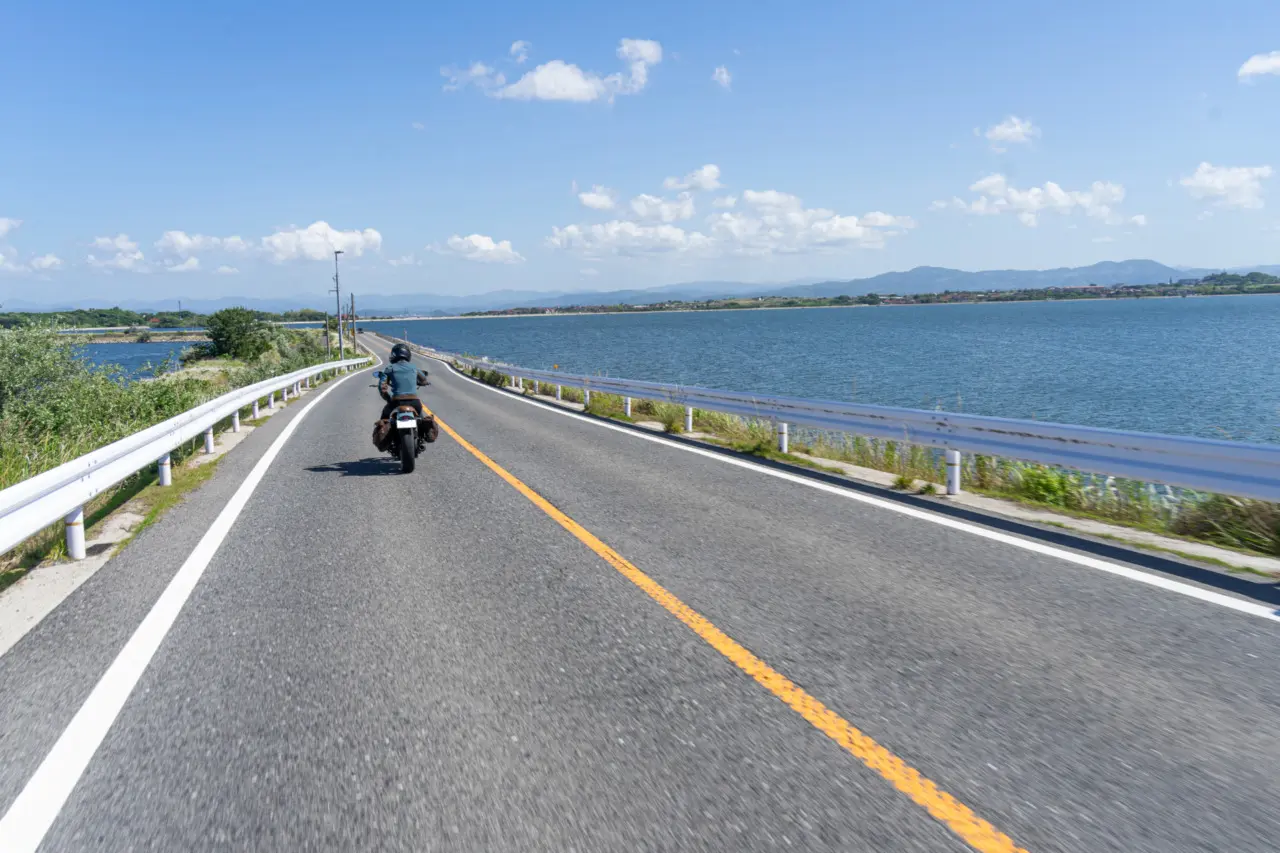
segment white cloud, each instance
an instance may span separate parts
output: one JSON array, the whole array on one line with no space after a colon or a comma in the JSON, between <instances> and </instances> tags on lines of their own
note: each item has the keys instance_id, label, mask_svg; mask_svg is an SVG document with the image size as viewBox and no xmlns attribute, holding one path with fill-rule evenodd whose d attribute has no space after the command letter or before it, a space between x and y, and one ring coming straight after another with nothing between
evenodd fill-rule
<instances>
[{"instance_id":1,"label":"white cloud","mask_svg":"<svg viewBox=\"0 0 1280 853\"><path fill-rule=\"evenodd\" d=\"M1280 51L1274 51L1264 54L1257 54L1249 58L1237 71L1238 79L1245 80L1256 76L1272 74L1280 76Z\"/></svg>"},{"instance_id":2,"label":"white cloud","mask_svg":"<svg viewBox=\"0 0 1280 853\"><path fill-rule=\"evenodd\" d=\"M604 79L595 74L583 72L578 66L558 60L553 60L534 69L509 86L499 89L493 93L494 97L519 100L540 100L588 102L612 97L609 93L609 85Z\"/></svg>"},{"instance_id":3,"label":"white cloud","mask_svg":"<svg viewBox=\"0 0 1280 853\"><path fill-rule=\"evenodd\" d=\"M517 64L522 64L527 60L529 48L532 47L528 41L520 40L516 40L511 46L508 53Z\"/></svg>"},{"instance_id":4,"label":"white cloud","mask_svg":"<svg viewBox=\"0 0 1280 853\"><path fill-rule=\"evenodd\" d=\"M667 224L645 225L630 221L615 220L605 223L582 226L570 225L563 228L554 227L552 236L545 241L549 247L559 249L575 249L589 253L606 252L623 255L640 255L671 252L680 252L709 247L711 240L699 232L688 232L677 226Z\"/></svg>"},{"instance_id":5,"label":"white cloud","mask_svg":"<svg viewBox=\"0 0 1280 853\"><path fill-rule=\"evenodd\" d=\"M876 210L863 216L842 215L824 208L805 208L799 196L773 190L759 191L745 190L742 195L744 210L738 213L721 213L712 217L711 234L727 244L728 250L743 254L795 253L852 248L881 248L887 236L895 236L916 225L910 217L890 215Z\"/></svg>"},{"instance_id":6,"label":"white cloud","mask_svg":"<svg viewBox=\"0 0 1280 853\"><path fill-rule=\"evenodd\" d=\"M682 192L675 201L668 201L652 195L643 194L632 199L630 205L631 212L640 220L654 220L668 222L691 219L695 212L693 197L690 192Z\"/></svg>"},{"instance_id":7,"label":"white cloud","mask_svg":"<svg viewBox=\"0 0 1280 853\"><path fill-rule=\"evenodd\" d=\"M994 174L981 179L970 186L970 190L980 194L978 198L968 203L957 196L948 201L934 201L929 208L934 210L953 209L976 215L995 215L1008 212L1014 213L1023 224L1032 227L1037 226L1041 212L1051 211L1066 215L1078 211L1111 224L1120 224L1124 221L1114 213L1113 206L1125 198L1124 186L1115 183L1095 181L1087 191L1067 191L1054 182L1046 182L1043 186L1020 190L1010 185L1004 175Z\"/></svg>"},{"instance_id":8,"label":"white cloud","mask_svg":"<svg viewBox=\"0 0 1280 853\"><path fill-rule=\"evenodd\" d=\"M63 261L57 256L51 253L31 259L30 266L37 271L47 271L63 267Z\"/></svg>"},{"instance_id":9,"label":"white cloud","mask_svg":"<svg viewBox=\"0 0 1280 853\"><path fill-rule=\"evenodd\" d=\"M1092 238L1092 242L1097 243L1109 243L1114 242L1114 237L1110 236L1101 236Z\"/></svg>"},{"instance_id":10,"label":"white cloud","mask_svg":"<svg viewBox=\"0 0 1280 853\"><path fill-rule=\"evenodd\" d=\"M261 239L262 247L273 261L280 262L297 259L320 260L329 259L335 250L339 250L358 257L366 251L377 251L381 249L382 238L379 232L373 229L343 231L335 230L325 221L317 221L306 228L277 232Z\"/></svg>"},{"instance_id":11,"label":"white cloud","mask_svg":"<svg viewBox=\"0 0 1280 853\"><path fill-rule=\"evenodd\" d=\"M138 249L138 244L129 240L128 235L122 233L113 238L107 237L96 237L91 245L95 248L102 249L114 249L120 251L130 251Z\"/></svg>"},{"instance_id":12,"label":"white cloud","mask_svg":"<svg viewBox=\"0 0 1280 853\"><path fill-rule=\"evenodd\" d=\"M738 200L736 196L731 195L727 196L719 197L713 200L712 205L714 208L721 209L731 209L735 207Z\"/></svg>"},{"instance_id":13,"label":"white cloud","mask_svg":"<svg viewBox=\"0 0 1280 853\"><path fill-rule=\"evenodd\" d=\"M721 188L719 167L713 164L707 164L681 178L671 177L666 178L663 185L665 189L683 190L687 189L704 190L713 190Z\"/></svg>"},{"instance_id":14,"label":"white cloud","mask_svg":"<svg viewBox=\"0 0 1280 853\"><path fill-rule=\"evenodd\" d=\"M143 253L138 249L138 244L130 240L128 235L122 233L114 237L96 237L92 244L93 248L113 252L112 257L100 258L93 254L88 255L86 259L90 266L98 268L142 272L148 271Z\"/></svg>"},{"instance_id":15,"label":"white cloud","mask_svg":"<svg viewBox=\"0 0 1280 853\"><path fill-rule=\"evenodd\" d=\"M594 185L591 190L578 193L578 198L582 205L589 208L599 210L609 210L614 208L616 203L616 195L614 191L600 185Z\"/></svg>"},{"instance_id":16,"label":"white cloud","mask_svg":"<svg viewBox=\"0 0 1280 853\"><path fill-rule=\"evenodd\" d=\"M720 212L707 217L707 232L685 229L670 222L674 218L687 218L682 209L665 208L666 219L655 225L621 219L599 224L556 227L546 242L550 248L578 250L590 255L605 253L633 256L667 253L734 254L761 255L881 247L887 237L898 235L916 224L909 217L873 212L863 217L842 216L830 210L805 208L800 198L783 192L746 190L742 195L743 209L738 212ZM631 202L634 211L651 219L663 219L664 206L688 204L692 216L692 197L687 192L676 202L667 202L652 196L641 196Z\"/></svg>"},{"instance_id":17,"label":"white cloud","mask_svg":"<svg viewBox=\"0 0 1280 853\"><path fill-rule=\"evenodd\" d=\"M199 259L193 256L187 258L179 263L166 266L165 268L168 272L177 273L189 272L198 270L200 267Z\"/></svg>"},{"instance_id":18,"label":"white cloud","mask_svg":"<svg viewBox=\"0 0 1280 853\"><path fill-rule=\"evenodd\" d=\"M459 69L452 67L445 67L441 69L441 74L449 79L443 88L446 91L453 91L463 88L468 85L473 85L485 92L504 85L506 81L505 75L482 62L475 62L465 69Z\"/></svg>"},{"instance_id":19,"label":"white cloud","mask_svg":"<svg viewBox=\"0 0 1280 853\"><path fill-rule=\"evenodd\" d=\"M1194 173L1180 180L1181 185L1188 189L1194 199L1213 199L1217 207L1260 208L1265 207L1262 195L1262 180L1269 178L1274 174L1270 165L1251 167L1227 167L1215 166L1207 162L1201 162Z\"/></svg>"},{"instance_id":20,"label":"white cloud","mask_svg":"<svg viewBox=\"0 0 1280 853\"><path fill-rule=\"evenodd\" d=\"M0 238L4 237L22 224L22 220L4 217L0 217Z\"/></svg>"},{"instance_id":21,"label":"white cloud","mask_svg":"<svg viewBox=\"0 0 1280 853\"><path fill-rule=\"evenodd\" d=\"M1130 217L1129 222L1134 225L1141 226L1145 226L1147 223L1147 219L1145 215L1140 214Z\"/></svg>"},{"instance_id":22,"label":"white cloud","mask_svg":"<svg viewBox=\"0 0 1280 853\"><path fill-rule=\"evenodd\" d=\"M411 253L394 259L389 259L388 262L391 266L402 266L419 265L415 255Z\"/></svg>"},{"instance_id":23,"label":"white cloud","mask_svg":"<svg viewBox=\"0 0 1280 853\"><path fill-rule=\"evenodd\" d=\"M878 211L874 211L866 214L861 218L862 224L873 227L895 227L912 228L917 224L910 216L896 216Z\"/></svg>"},{"instance_id":24,"label":"white cloud","mask_svg":"<svg viewBox=\"0 0 1280 853\"><path fill-rule=\"evenodd\" d=\"M618 72L606 75L584 70L577 65L556 59L536 67L509 85L504 75L480 61L463 70L450 67L442 68L440 73L449 79L444 89L453 90L472 84L492 97L504 99L585 102L601 100L612 102L616 96L635 94L643 90L647 84L649 68L662 61L662 47L657 41L634 39L621 39L615 55L627 65L626 73ZM511 55L521 62L527 43L517 42L511 47Z\"/></svg>"},{"instance_id":25,"label":"white cloud","mask_svg":"<svg viewBox=\"0 0 1280 853\"><path fill-rule=\"evenodd\" d=\"M411 128L417 131L425 131L425 125L421 122L416 121L411 123Z\"/></svg>"},{"instance_id":26,"label":"white cloud","mask_svg":"<svg viewBox=\"0 0 1280 853\"><path fill-rule=\"evenodd\" d=\"M732 76L725 66L718 66L713 73L711 79L725 89L731 89Z\"/></svg>"},{"instance_id":27,"label":"white cloud","mask_svg":"<svg viewBox=\"0 0 1280 853\"><path fill-rule=\"evenodd\" d=\"M197 253L213 250L220 250L238 253L247 252L250 247L248 242L238 236L233 236L224 238L198 234L190 235L182 231L165 231L160 240L156 241L155 247L164 253L184 258L191 257Z\"/></svg>"},{"instance_id":28,"label":"white cloud","mask_svg":"<svg viewBox=\"0 0 1280 853\"><path fill-rule=\"evenodd\" d=\"M240 271L235 267L228 265L220 265L215 271L216 274L223 275L232 275L239 274Z\"/></svg>"},{"instance_id":29,"label":"white cloud","mask_svg":"<svg viewBox=\"0 0 1280 853\"><path fill-rule=\"evenodd\" d=\"M995 147L999 143L1028 143L1034 138L1039 136L1042 131L1030 121L1014 116L1010 116L1003 121L987 129L985 136Z\"/></svg>"},{"instance_id":30,"label":"white cloud","mask_svg":"<svg viewBox=\"0 0 1280 853\"><path fill-rule=\"evenodd\" d=\"M505 240L497 242L487 235L472 234L466 237L454 235L447 240L444 247L431 247L443 254L453 254L470 261L489 263L517 263L526 260L512 248L510 241Z\"/></svg>"}]
</instances>

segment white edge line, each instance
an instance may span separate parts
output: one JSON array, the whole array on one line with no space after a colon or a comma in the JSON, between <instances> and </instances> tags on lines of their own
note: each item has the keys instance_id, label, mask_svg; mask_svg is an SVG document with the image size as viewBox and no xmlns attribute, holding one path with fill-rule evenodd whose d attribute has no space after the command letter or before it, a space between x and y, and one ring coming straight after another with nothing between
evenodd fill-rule
<instances>
[{"instance_id":1,"label":"white edge line","mask_svg":"<svg viewBox=\"0 0 1280 853\"><path fill-rule=\"evenodd\" d=\"M799 475L777 470L702 448L695 447L581 415L576 411L550 405L472 380L447 361L436 358L459 377L494 393L590 424L622 433L640 439L707 457L717 461L802 485L914 518L1090 568L1275 622L1280 622L1280 610L1105 560L1084 555L986 528L935 513L885 500Z\"/></svg>"},{"instance_id":2,"label":"white edge line","mask_svg":"<svg viewBox=\"0 0 1280 853\"><path fill-rule=\"evenodd\" d=\"M224 507L81 706L74 717L0 821L0 835L5 853L35 853L52 825L226 536L279 452L308 413L341 383L363 371L359 368L326 388L287 424Z\"/></svg>"}]
</instances>

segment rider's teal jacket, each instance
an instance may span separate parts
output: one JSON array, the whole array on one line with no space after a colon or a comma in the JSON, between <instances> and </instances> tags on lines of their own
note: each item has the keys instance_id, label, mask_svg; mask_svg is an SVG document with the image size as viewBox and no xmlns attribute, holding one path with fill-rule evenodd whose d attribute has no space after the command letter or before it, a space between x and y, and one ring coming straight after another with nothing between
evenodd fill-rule
<instances>
[{"instance_id":1,"label":"rider's teal jacket","mask_svg":"<svg viewBox=\"0 0 1280 853\"><path fill-rule=\"evenodd\" d=\"M385 376L391 396L417 396L417 387L427 382L427 373L414 367L410 362L399 362L383 366L382 372Z\"/></svg>"}]
</instances>

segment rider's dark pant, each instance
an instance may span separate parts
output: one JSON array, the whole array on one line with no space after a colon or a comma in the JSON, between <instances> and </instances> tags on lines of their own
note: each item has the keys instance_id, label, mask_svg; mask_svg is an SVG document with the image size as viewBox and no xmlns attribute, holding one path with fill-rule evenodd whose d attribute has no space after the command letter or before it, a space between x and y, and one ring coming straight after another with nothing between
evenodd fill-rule
<instances>
[{"instance_id":1,"label":"rider's dark pant","mask_svg":"<svg viewBox=\"0 0 1280 853\"><path fill-rule=\"evenodd\" d=\"M394 411L403 405L408 405L414 408L419 419L421 419L425 416L421 400L417 396L405 395L399 395L389 399L383 409L381 419L385 420L389 418Z\"/></svg>"}]
</instances>

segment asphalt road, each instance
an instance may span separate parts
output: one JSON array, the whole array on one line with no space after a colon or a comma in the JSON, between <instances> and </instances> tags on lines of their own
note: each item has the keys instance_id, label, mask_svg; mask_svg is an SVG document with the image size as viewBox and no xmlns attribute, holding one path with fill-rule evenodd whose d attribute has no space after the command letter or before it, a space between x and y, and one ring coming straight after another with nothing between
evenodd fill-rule
<instances>
[{"instance_id":1,"label":"asphalt road","mask_svg":"<svg viewBox=\"0 0 1280 853\"><path fill-rule=\"evenodd\" d=\"M406 477L369 445L369 429L382 403L363 376L337 387L299 425L251 497L46 836L41 850L973 850L941 821L770 692L453 439L443 434ZM1280 624L622 433L493 391L432 365L426 401L462 437L721 630L1028 851L1276 851L1280 839ZM204 489L148 530L0 660L0 813L6 812L112 660L267 445L297 412L290 410L250 436Z\"/></svg>"}]
</instances>

